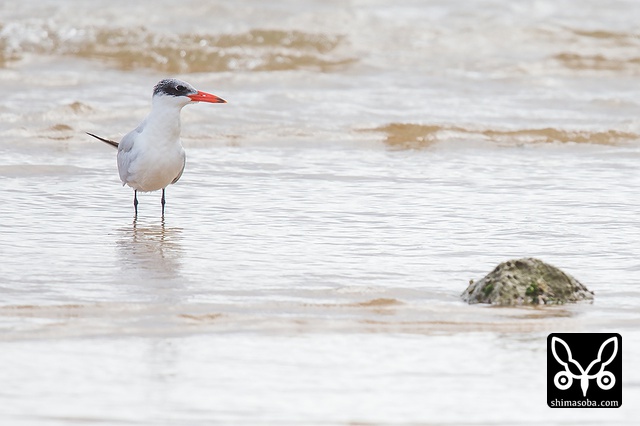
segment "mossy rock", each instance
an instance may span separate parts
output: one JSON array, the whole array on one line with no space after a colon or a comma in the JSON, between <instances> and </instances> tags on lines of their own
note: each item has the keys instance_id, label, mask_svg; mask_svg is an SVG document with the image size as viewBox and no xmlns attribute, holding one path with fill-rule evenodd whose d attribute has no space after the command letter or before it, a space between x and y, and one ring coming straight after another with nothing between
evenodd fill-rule
<instances>
[{"instance_id":1,"label":"mossy rock","mask_svg":"<svg viewBox=\"0 0 640 426\"><path fill-rule=\"evenodd\" d=\"M535 258L524 258L504 262L500 264L491 272L479 281L471 283L461 296L463 300L471 304L476 303L486 303L505 306L553 304L573 303L583 301L593 302L593 293L574 278L555 267Z\"/></svg>"}]
</instances>

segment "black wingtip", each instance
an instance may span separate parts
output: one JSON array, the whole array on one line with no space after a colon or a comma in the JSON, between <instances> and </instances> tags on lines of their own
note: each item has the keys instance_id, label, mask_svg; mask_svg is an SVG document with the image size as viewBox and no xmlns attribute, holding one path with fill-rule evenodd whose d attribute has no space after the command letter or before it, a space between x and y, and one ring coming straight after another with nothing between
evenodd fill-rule
<instances>
[{"instance_id":1,"label":"black wingtip","mask_svg":"<svg viewBox=\"0 0 640 426\"><path fill-rule=\"evenodd\" d=\"M87 134L99 140L116 148L118 147L119 143L108 139L103 138L89 132L84 132Z\"/></svg>"}]
</instances>

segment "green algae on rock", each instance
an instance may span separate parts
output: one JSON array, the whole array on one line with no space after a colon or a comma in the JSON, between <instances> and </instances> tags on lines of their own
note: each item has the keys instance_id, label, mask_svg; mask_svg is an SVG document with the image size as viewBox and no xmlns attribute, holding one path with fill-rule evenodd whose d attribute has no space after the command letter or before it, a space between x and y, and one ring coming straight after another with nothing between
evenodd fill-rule
<instances>
[{"instance_id":1,"label":"green algae on rock","mask_svg":"<svg viewBox=\"0 0 640 426\"><path fill-rule=\"evenodd\" d=\"M574 303L581 301L593 302L593 293L574 278L555 267L535 258L524 258L504 262L500 264L491 272L479 281L471 283L461 296L463 300L471 304L476 303L486 303L504 306Z\"/></svg>"}]
</instances>

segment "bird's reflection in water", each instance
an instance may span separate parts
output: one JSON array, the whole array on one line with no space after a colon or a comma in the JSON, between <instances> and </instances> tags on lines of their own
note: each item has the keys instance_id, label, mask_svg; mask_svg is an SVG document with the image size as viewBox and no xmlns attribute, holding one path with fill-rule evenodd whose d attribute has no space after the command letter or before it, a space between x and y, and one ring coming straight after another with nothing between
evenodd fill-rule
<instances>
[{"instance_id":1,"label":"bird's reflection in water","mask_svg":"<svg viewBox=\"0 0 640 426\"><path fill-rule=\"evenodd\" d=\"M160 223L143 224L135 217L132 224L119 230L121 237L118 242L122 269L128 273L140 274L141 278L161 280L175 278L179 276L183 251L181 246L182 228L166 226L163 217Z\"/></svg>"}]
</instances>

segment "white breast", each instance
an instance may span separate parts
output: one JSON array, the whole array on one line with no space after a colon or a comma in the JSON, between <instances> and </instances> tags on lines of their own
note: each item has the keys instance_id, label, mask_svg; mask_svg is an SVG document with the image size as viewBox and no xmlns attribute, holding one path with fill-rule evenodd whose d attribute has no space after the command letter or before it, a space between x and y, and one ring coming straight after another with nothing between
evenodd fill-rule
<instances>
[{"instance_id":1,"label":"white breast","mask_svg":"<svg viewBox=\"0 0 640 426\"><path fill-rule=\"evenodd\" d=\"M180 141L180 108L153 108L149 116L134 130L126 135L120 143L118 154L118 166L121 179L123 183L137 190L145 192L163 189L174 181L182 172L185 162L185 152Z\"/></svg>"}]
</instances>

